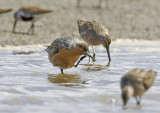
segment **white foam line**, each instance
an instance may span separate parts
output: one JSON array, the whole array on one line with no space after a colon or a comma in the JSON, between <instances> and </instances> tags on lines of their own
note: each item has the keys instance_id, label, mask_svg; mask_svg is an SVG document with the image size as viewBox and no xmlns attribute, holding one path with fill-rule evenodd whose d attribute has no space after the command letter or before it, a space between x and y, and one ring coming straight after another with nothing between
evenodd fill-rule
<instances>
[{"instance_id":1,"label":"white foam line","mask_svg":"<svg viewBox=\"0 0 160 113\"><path fill-rule=\"evenodd\" d=\"M160 46L160 40L145 40L131 39L118 39L114 41L113 40L111 45L114 46L122 45L131 46Z\"/></svg>"}]
</instances>

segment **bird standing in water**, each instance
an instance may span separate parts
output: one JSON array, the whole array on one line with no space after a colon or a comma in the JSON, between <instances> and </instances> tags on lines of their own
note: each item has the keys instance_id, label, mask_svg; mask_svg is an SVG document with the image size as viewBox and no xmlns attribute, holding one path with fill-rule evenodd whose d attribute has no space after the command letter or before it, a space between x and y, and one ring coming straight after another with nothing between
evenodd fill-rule
<instances>
[{"instance_id":1,"label":"bird standing in water","mask_svg":"<svg viewBox=\"0 0 160 113\"><path fill-rule=\"evenodd\" d=\"M90 21L78 20L77 22L79 30L80 35L84 41L85 41L90 45L92 45L93 52L93 56L95 59L95 52L93 46L101 45L101 44L106 48L108 55L109 60L108 65L110 64L111 60L110 56L109 47L111 43L111 39L108 35L108 30L103 26L97 22L95 21Z\"/></svg>"},{"instance_id":2,"label":"bird standing in water","mask_svg":"<svg viewBox=\"0 0 160 113\"><path fill-rule=\"evenodd\" d=\"M15 29L17 22L18 21L22 21L31 22L31 26L28 31L28 33L34 34L34 30L35 24L34 26L35 21L36 21L43 17L44 15L45 14L53 12L51 11L53 10L48 10L42 9L38 7L28 6L23 6L25 7L21 7L16 13L15 11L14 18L15 19L12 32L15 33Z\"/></svg>"},{"instance_id":3,"label":"bird standing in water","mask_svg":"<svg viewBox=\"0 0 160 113\"><path fill-rule=\"evenodd\" d=\"M132 69L121 78L121 82L122 96L123 104L123 108L126 108L127 103L130 97L132 97L132 96L136 98L137 104L138 105L140 104L141 98L144 93L151 87L154 82L156 76L156 72L152 71L154 70L145 71L141 69Z\"/></svg>"},{"instance_id":4,"label":"bird standing in water","mask_svg":"<svg viewBox=\"0 0 160 113\"><path fill-rule=\"evenodd\" d=\"M63 69L67 69L73 67L73 66L77 67L81 60L82 60L87 56L91 57L94 61L94 58L89 54L88 47L87 43L86 43L83 41L81 41L76 38L72 36L65 36L67 37L59 38L57 39L52 42L51 46L49 46L46 50L48 54L49 60L53 65L54 66L56 66L60 68L62 75L63 73ZM82 54L83 55L85 56L82 56L76 65L75 64L75 63L79 58Z\"/></svg>"}]
</instances>

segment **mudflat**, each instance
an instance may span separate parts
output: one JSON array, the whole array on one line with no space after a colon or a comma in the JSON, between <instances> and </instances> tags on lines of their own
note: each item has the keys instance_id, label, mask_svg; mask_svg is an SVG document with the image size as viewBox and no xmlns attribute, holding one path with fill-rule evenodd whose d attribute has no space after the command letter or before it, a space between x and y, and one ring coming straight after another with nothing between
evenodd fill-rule
<instances>
[{"instance_id":1,"label":"mudflat","mask_svg":"<svg viewBox=\"0 0 160 113\"><path fill-rule=\"evenodd\" d=\"M77 25L77 20L79 19L90 20L94 20L104 25L108 30L112 40L121 39L140 39L155 40L160 37L160 31L159 33L160 25L159 16L160 6L159 8L160 0L103 0L102 8L98 9L96 7L98 0L82 0L80 9L76 5L77 0L26 0L0 0L0 8L5 9L13 8L13 11L4 15L0 17L0 46L11 45L46 44L48 44L55 39L60 37L73 35L72 36L80 37ZM35 23L35 35L19 34L13 34L12 31L14 20L13 16L15 11L16 11L22 6L37 6L46 9L54 10L54 12L46 15L41 19ZM28 28L29 28L31 23L27 22L18 22L16 29L17 32L27 32Z\"/></svg>"}]
</instances>

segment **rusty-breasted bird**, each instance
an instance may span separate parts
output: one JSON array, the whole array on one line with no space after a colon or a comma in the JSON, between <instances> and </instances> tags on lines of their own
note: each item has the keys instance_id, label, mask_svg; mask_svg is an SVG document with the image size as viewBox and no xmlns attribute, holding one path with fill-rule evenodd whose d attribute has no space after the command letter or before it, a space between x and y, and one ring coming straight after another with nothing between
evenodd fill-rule
<instances>
[{"instance_id":1,"label":"rusty-breasted bird","mask_svg":"<svg viewBox=\"0 0 160 113\"><path fill-rule=\"evenodd\" d=\"M135 97L136 101L137 101L137 105L140 104L140 101L143 94L151 87L154 82L156 76L156 72L152 71L154 70L145 71L141 69L132 69L121 78L121 82L122 96L123 104L123 108L127 108L126 107L128 101L131 96Z\"/></svg>"},{"instance_id":2,"label":"rusty-breasted bird","mask_svg":"<svg viewBox=\"0 0 160 113\"><path fill-rule=\"evenodd\" d=\"M90 45L92 45L92 49L93 47L94 46L101 45L101 44L106 48L108 55L109 60L108 65L111 61L109 49L109 47L111 43L111 39L108 35L108 30L103 26L99 23L95 21L90 21L78 20L77 22L79 30L80 35L84 41L85 41ZM95 59L95 54L94 49L93 50L93 56Z\"/></svg>"},{"instance_id":3,"label":"rusty-breasted bird","mask_svg":"<svg viewBox=\"0 0 160 113\"><path fill-rule=\"evenodd\" d=\"M81 41L76 38L72 36L65 36L67 37L59 38L57 39L52 42L52 43L46 50L48 54L49 61L54 65L52 66L56 66L60 68L62 75L63 73L63 69L65 69L70 68L74 66L77 67L80 61L84 59L87 56L91 57L94 61L94 58L89 54L88 47L87 43L86 43L83 41ZM82 56L76 65L75 64L75 63L79 58L82 54L83 55L85 56Z\"/></svg>"},{"instance_id":4,"label":"rusty-breasted bird","mask_svg":"<svg viewBox=\"0 0 160 113\"><path fill-rule=\"evenodd\" d=\"M29 34L31 32L33 35L34 31L34 26L35 28L34 22L38 20L44 16L44 14L51 13L52 11L53 10L48 10L42 9L38 7L32 6L23 6L25 7L21 7L18 11L16 11L14 15L14 19L15 19L12 32L15 33L15 28L18 20L19 21L31 22L31 25L28 31Z\"/></svg>"}]
</instances>

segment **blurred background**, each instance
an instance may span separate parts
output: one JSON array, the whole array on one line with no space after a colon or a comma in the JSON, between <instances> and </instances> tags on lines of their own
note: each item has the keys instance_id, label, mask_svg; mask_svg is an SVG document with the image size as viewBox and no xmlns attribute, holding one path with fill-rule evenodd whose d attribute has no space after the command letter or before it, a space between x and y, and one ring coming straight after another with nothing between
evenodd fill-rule
<instances>
[{"instance_id":1,"label":"blurred background","mask_svg":"<svg viewBox=\"0 0 160 113\"><path fill-rule=\"evenodd\" d=\"M108 30L112 40L121 39L140 39L155 40L159 39L160 35L159 28L160 30L160 23L159 19L160 7L159 8L160 0L102 0L101 8L97 8L98 3L99 5L99 0L81 0L80 7L77 7L77 0L0 0L0 8L5 9L11 8L14 10L0 18L0 35L1 33L0 40L0 45L4 46L5 45L19 45L36 44L40 44L49 43L55 39L61 37L68 35L72 35L78 37L80 37L77 26L77 20L79 19L90 20L94 20L104 25ZM35 35L12 34L12 29L14 20L13 16L14 12L18 10L22 6L37 6L44 9L50 9L55 11L49 14L35 23ZM27 24L24 22L19 22L16 28L16 31L22 31L26 32L30 26L29 21Z\"/></svg>"}]
</instances>

